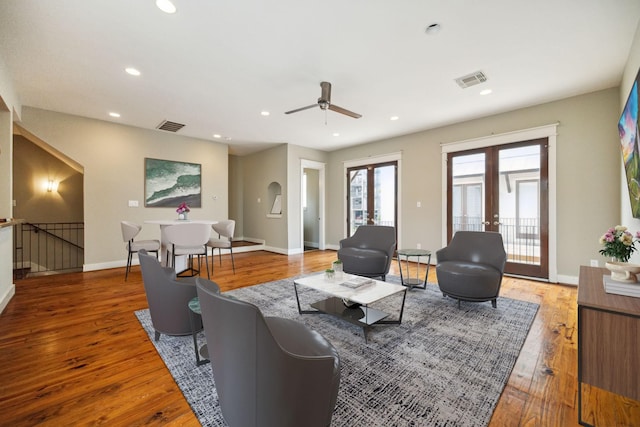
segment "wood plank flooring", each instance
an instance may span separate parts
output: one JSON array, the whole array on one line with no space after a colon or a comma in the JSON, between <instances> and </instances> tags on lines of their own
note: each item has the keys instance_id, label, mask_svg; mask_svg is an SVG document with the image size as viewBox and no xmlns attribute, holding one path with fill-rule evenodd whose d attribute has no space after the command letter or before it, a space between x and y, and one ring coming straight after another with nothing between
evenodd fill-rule
<instances>
[{"instance_id":1,"label":"wood plank flooring","mask_svg":"<svg viewBox=\"0 0 640 427\"><path fill-rule=\"evenodd\" d=\"M133 313L147 306L139 269L137 265L124 283L124 269L57 275L16 281L16 294L0 317L0 426L70 426L103 425L117 426L150 425L194 426L199 423ZM540 308L523 349L492 418L491 426L577 426L577 288L506 277L501 296L537 302ZM236 275L232 272L230 258L224 255L221 267L216 256L213 278L223 291L325 269L336 256L334 251L311 251L300 255L286 256L265 252L235 253ZM600 426L640 426L640 403L585 386L583 419ZM429 277L430 282L435 282L435 272L432 267ZM395 260L390 274L399 274Z\"/></svg>"}]
</instances>

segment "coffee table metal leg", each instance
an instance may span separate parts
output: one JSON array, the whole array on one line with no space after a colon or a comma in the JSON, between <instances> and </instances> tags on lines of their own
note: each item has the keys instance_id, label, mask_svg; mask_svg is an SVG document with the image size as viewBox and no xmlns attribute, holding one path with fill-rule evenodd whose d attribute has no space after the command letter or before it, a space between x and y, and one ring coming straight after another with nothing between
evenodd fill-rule
<instances>
[{"instance_id":1,"label":"coffee table metal leg","mask_svg":"<svg viewBox=\"0 0 640 427\"><path fill-rule=\"evenodd\" d=\"M189 310L190 314L189 318L191 327L195 353L196 359L196 366L200 366L204 364L209 363L209 359L200 359L200 352L198 348L197 335L197 331L195 330L194 319L195 314L190 308Z\"/></svg>"}]
</instances>

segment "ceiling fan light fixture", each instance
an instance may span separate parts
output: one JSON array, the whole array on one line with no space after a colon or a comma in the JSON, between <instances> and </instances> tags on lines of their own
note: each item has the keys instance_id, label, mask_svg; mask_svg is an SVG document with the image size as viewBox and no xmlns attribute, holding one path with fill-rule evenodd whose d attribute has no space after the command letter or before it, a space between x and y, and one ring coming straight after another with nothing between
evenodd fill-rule
<instances>
[{"instance_id":1,"label":"ceiling fan light fixture","mask_svg":"<svg viewBox=\"0 0 640 427\"><path fill-rule=\"evenodd\" d=\"M176 12L176 8L174 4L169 0L156 0L156 6L162 11L169 14L172 14Z\"/></svg>"}]
</instances>

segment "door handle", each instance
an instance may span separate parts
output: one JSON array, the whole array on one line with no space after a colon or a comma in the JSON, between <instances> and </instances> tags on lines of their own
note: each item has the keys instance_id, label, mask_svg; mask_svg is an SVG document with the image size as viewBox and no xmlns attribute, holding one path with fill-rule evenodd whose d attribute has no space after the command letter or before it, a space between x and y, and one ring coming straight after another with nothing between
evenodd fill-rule
<instances>
[{"instance_id":1,"label":"door handle","mask_svg":"<svg viewBox=\"0 0 640 427\"><path fill-rule=\"evenodd\" d=\"M483 225L490 225L490 221L485 221L484 220Z\"/></svg>"},{"instance_id":2,"label":"door handle","mask_svg":"<svg viewBox=\"0 0 640 427\"><path fill-rule=\"evenodd\" d=\"M502 224L498 221L495 221L494 220L493 225L497 225L495 226L500 225Z\"/></svg>"}]
</instances>

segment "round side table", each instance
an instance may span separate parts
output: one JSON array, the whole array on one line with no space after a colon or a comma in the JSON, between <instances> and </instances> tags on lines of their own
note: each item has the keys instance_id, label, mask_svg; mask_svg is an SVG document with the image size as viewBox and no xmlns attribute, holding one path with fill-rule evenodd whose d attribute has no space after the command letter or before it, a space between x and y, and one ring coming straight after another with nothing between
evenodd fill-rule
<instances>
[{"instance_id":1,"label":"round side table","mask_svg":"<svg viewBox=\"0 0 640 427\"><path fill-rule=\"evenodd\" d=\"M401 281L402 285L412 288L426 289L427 279L430 267L431 253L429 250L417 249L401 249L397 251L397 257ZM409 268L410 264L410 258L417 258L415 277L411 277ZM420 277L421 257L427 257L424 279L423 281ZM405 269L406 273L403 275L402 260L403 256L404 258Z\"/></svg>"},{"instance_id":2,"label":"round side table","mask_svg":"<svg viewBox=\"0 0 640 427\"><path fill-rule=\"evenodd\" d=\"M197 332L194 325L195 323L194 316L201 316L201 310L199 300L197 296L189 301L188 305L190 312L190 320L196 358L196 365L199 366L205 364L209 362L208 348L206 344L205 344L198 350Z\"/></svg>"}]
</instances>

